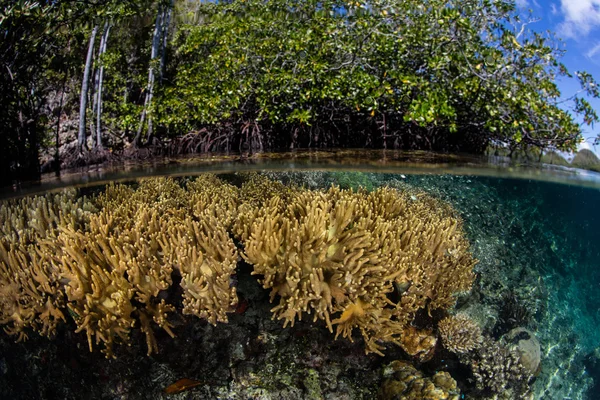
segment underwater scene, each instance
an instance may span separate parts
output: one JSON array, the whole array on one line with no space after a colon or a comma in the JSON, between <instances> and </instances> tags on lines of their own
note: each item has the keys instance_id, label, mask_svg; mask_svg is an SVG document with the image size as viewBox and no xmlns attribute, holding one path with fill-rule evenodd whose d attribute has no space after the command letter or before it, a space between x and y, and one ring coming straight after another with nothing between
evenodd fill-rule
<instances>
[{"instance_id":1,"label":"underwater scene","mask_svg":"<svg viewBox=\"0 0 600 400\"><path fill-rule=\"evenodd\" d=\"M0 201L0 398L7 399L477 399L600 399L600 191L598 187L505 177L445 174L433 171L413 174L334 170L301 170L215 173L141 178L68 189Z\"/></svg>"}]
</instances>

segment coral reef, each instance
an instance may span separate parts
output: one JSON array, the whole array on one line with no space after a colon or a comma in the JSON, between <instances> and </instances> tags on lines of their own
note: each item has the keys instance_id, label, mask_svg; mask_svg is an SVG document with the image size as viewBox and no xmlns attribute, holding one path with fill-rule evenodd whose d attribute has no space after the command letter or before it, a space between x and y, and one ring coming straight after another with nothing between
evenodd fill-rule
<instances>
[{"instance_id":1,"label":"coral reef","mask_svg":"<svg viewBox=\"0 0 600 400\"><path fill-rule=\"evenodd\" d=\"M467 316L459 313L458 315L446 317L438 323L438 330L444 347L454 353L460 354L469 352L480 347L483 341L482 332L478 325Z\"/></svg>"},{"instance_id":2,"label":"coral reef","mask_svg":"<svg viewBox=\"0 0 600 400\"><path fill-rule=\"evenodd\" d=\"M420 330L412 326L409 326L403 331L400 343L401 346L404 351L419 362L424 362L429 360L433 357L437 340L436 336L432 334L432 331L426 329Z\"/></svg>"},{"instance_id":3,"label":"coral reef","mask_svg":"<svg viewBox=\"0 0 600 400\"><path fill-rule=\"evenodd\" d=\"M313 314L313 320L324 320L330 331L336 325L336 336L350 337L354 328L358 328L365 341L367 352L381 353L382 347L377 341L400 343L402 333L420 309L447 309L455 303L454 293L469 290L473 280L472 268L475 262L468 250L468 244L461 230L460 221L448 215L448 211L431 198L414 199L396 190L385 188L369 193L364 191L354 192L333 187L327 191L300 191L290 194L287 199L277 196L265 202L259 209L243 210L241 218L250 229L241 236L244 241L243 257L254 266L254 273L261 276L263 287L271 290L272 301L279 296L279 304L273 308L274 317L284 320L284 325L293 325L295 320L301 320L304 314ZM406 288L396 301L389 300L398 285Z\"/></svg>"},{"instance_id":4,"label":"coral reef","mask_svg":"<svg viewBox=\"0 0 600 400\"><path fill-rule=\"evenodd\" d=\"M229 279L235 268L238 257L237 250L224 227L231 222L237 199L237 189L209 176L190 181L186 190L171 179L160 178L141 181L136 189L125 185L109 185L104 192L92 199L74 200L74 194L40 197L2 206L2 217L4 233L0 247L1 289L5 295L0 310L0 318L7 332L24 338L23 328L30 326L44 335L52 334L59 320L65 320L64 308L75 322L77 332L86 331L90 350L100 342L108 358L113 355L113 344L117 342L128 343L131 329L138 325L145 334L149 354L157 350L152 325L156 325L174 337L168 317L176 308L158 295L173 285L172 274L175 269L181 278L180 286L183 290L183 313L196 315L213 323L227 320L226 314L237 301L234 287L230 287Z\"/></svg>"},{"instance_id":5,"label":"coral reef","mask_svg":"<svg viewBox=\"0 0 600 400\"><path fill-rule=\"evenodd\" d=\"M158 327L174 338L171 315L178 311L215 323L228 321L227 313L234 311L238 301L234 277L239 256L234 237L264 288L271 289L271 299L280 298L273 310L274 317L284 320L284 327L311 313L314 321L323 320L330 331L352 340L352 332L357 327L365 341L366 352L382 353L384 342L396 343L421 362L432 356L436 340L430 331L414 329L409 325L418 310L448 309L455 303L455 294L469 289L473 281L473 260L459 221L447 206L426 196L415 197L387 187L373 192L344 190L332 186L328 191L308 190L275 182L257 174L245 174L240 189L211 175L177 181L166 178L145 179L134 185L112 184L91 198L76 199L75 194L49 195L2 205L3 238L0 244L1 300L0 319L7 332L25 340L27 327L49 336L68 315L76 324L76 332L86 332L90 352L97 344L111 358L115 342L129 344L132 329L139 328L145 334L148 354L159 351L153 331ZM180 302L172 292L179 292Z\"/></svg>"},{"instance_id":6,"label":"coral reef","mask_svg":"<svg viewBox=\"0 0 600 400\"><path fill-rule=\"evenodd\" d=\"M527 399L531 397L531 393L529 385L532 375L528 368L522 365L520 361L521 357L517 351L506 346L489 338L485 338L481 346L474 351L464 354L460 356L462 362L470 366L477 389L480 390L479 398Z\"/></svg>"},{"instance_id":7,"label":"coral reef","mask_svg":"<svg viewBox=\"0 0 600 400\"><path fill-rule=\"evenodd\" d=\"M104 362L102 339L89 354L85 328L77 335L73 301L68 307L64 291L65 277L55 280L54 264L37 254L48 249L35 243L54 241L65 222L46 224L74 202L78 205L64 215L74 219L74 231L89 232L89 219L103 208L99 202L104 188L81 189L90 198L80 199L75 191L1 203L0 228L3 243L0 308L3 328L14 335L0 334L0 398L118 398L143 399L160 396L163 390L183 377L203 382L182 397L223 398L305 399L312 394L326 398L373 399L382 382L380 368L394 358L410 363L419 362L418 356L407 356L405 347L386 346L384 358L364 354L364 341L333 340L324 323L312 324L306 316L292 328L272 319L270 309L281 301L276 295L273 305L246 262L240 261L229 283L245 306L233 313L225 313L229 323L212 325L194 316L182 316L184 296L179 268L168 260L163 266L171 268L169 288L149 297L149 304L138 301L138 294L151 290L152 280L146 285L146 274L139 274L139 285L131 299L133 327L127 336L128 347L114 345L115 360ZM513 351L523 367L527 368L518 344L527 338L520 333L509 339L510 330L521 326L534 332L540 343L542 363L531 382L530 372L508 380L506 397L567 398L581 400L594 397L598 391L597 315L597 296L593 290L596 241L581 229L594 233L597 219L584 212L585 219L559 217L573 205L596 204L598 196L579 190L532 182L468 176L373 174L373 187L393 185L414 201L427 201L426 193L450 203L462 218L475 257L480 260L476 267L477 279L470 293L457 297L457 307L449 314L467 315L505 351ZM448 312L421 309L409 327L418 330L430 330L439 337L432 359L419 367L427 378L437 371L446 370L455 378L465 398L503 398L503 394L477 383L470 364L479 360L479 348L460 354L452 353L445 344L438 325ZM257 174L228 174L222 178L239 187L266 185L284 190L267 192L287 205L294 194L286 194L290 184L313 189L329 188L336 178L329 172L295 170ZM213 175L198 176L200 199L230 197L218 219L240 250L244 243L233 227L240 226L238 209L258 210L270 199L268 194L253 202L250 195L231 185L219 186L209 195L201 194L212 187ZM191 186L196 179L178 178L171 189L184 188L185 200L158 205L158 196L150 200L166 218L183 206L187 215L177 214L178 222L188 216L199 224L206 206L199 205L195 215L190 209ZM153 314L140 314L163 301L176 309L165 316L175 340L153 320ZM109 209L127 202L150 181L139 184L111 185L123 191L123 196L112 202ZM410 286L409 282L394 282L394 290L386 296L395 303ZM514 388L530 381L531 393L520 396ZM566 199L569 207L549 207L548 199ZM155 339L152 357L143 357L148 349L144 336ZM140 328L145 322L155 334L146 336ZM7 209L12 208L15 216L6 218ZM406 328L399 339L409 339ZM164 262L166 256L157 252L156 257ZM4 221L22 218L20 224ZM127 217L116 217L119 226ZM64 198L54 203L55 195Z\"/></svg>"},{"instance_id":8,"label":"coral reef","mask_svg":"<svg viewBox=\"0 0 600 400\"><path fill-rule=\"evenodd\" d=\"M430 378L426 377L419 371L409 364L401 361L394 361L384 368L384 378L386 378L379 391L378 396L379 400L456 400L460 399L460 391L455 380L451 377L449 373L444 371L438 372Z\"/></svg>"}]
</instances>

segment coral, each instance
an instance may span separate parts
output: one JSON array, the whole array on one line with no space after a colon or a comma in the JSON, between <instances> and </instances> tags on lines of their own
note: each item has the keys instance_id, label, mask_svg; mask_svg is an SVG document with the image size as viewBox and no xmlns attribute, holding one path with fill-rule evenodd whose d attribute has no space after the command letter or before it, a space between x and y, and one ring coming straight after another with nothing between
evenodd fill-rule
<instances>
[{"instance_id":1,"label":"coral","mask_svg":"<svg viewBox=\"0 0 600 400\"><path fill-rule=\"evenodd\" d=\"M72 226L79 228L84 224L89 213L95 210L92 204L85 198L76 199L76 190L66 190L61 193L42 196L27 197L0 204L0 227L1 239L3 243L28 245L37 242L40 238L56 237L59 226Z\"/></svg>"},{"instance_id":2,"label":"coral","mask_svg":"<svg viewBox=\"0 0 600 400\"><path fill-rule=\"evenodd\" d=\"M393 361L384 370L384 378L387 378L382 385L377 396L381 400L456 400L460 399L460 391L455 380L451 377L449 373L444 371L438 372L431 378L426 377L411 365L401 361Z\"/></svg>"},{"instance_id":3,"label":"coral","mask_svg":"<svg viewBox=\"0 0 600 400\"><path fill-rule=\"evenodd\" d=\"M508 333L503 339L509 344L510 348L518 353L520 362L531 374L536 375L540 372L541 366L541 353L540 344L535 335L527 329L523 328L515 328Z\"/></svg>"},{"instance_id":4,"label":"coral","mask_svg":"<svg viewBox=\"0 0 600 400\"><path fill-rule=\"evenodd\" d=\"M507 332L517 327L528 325L533 316L532 309L527 305L527 301L523 299L514 291L506 292L502 297L498 317L494 331L498 336Z\"/></svg>"},{"instance_id":5,"label":"coral","mask_svg":"<svg viewBox=\"0 0 600 400\"><path fill-rule=\"evenodd\" d=\"M140 314L157 312L150 300L157 296L159 291L167 289L171 283L171 266L164 266L158 251L157 243L166 240L161 228L161 219L156 211L136 203L125 212L126 201L122 207L111 210L104 208L97 214L91 215L88 229L84 231L64 229L56 240L59 249L54 258L54 263L61 266L61 275L70 313L77 325L77 332L85 330L91 351L95 337L95 343L104 343L104 350L108 356L112 355L112 346L115 341L128 342L130 329L134 326L134 311ZM145 305L143 309L136 310L132 303L133 299ZM163 304L160 308L163 314L171 309ZM144 322L145 314L139 319ZM148 334L146 325L142 328ZM163 322L163 327L169 328Z\"/></svg>"},{"instance_id":6,"label":"coral","mask_svg":"<svg viewBox=\"0 0 600 400\"><path fill-rule=\"evenodd\" d=\"M455 316L446 317L438 323L438 331L443 343L444 347L454 353L460 354L469 352L481 346L483 339L482 332L478 325L465 315L459 314Z\"/></svg>"},{"instance_id":7,"label":"coral","mask_svg":"<svg viewBox=\"0 0 600 400\"><path fill-rule=\"evenodd\" d=\"M53 334L57 323L69 315L77 325L76 332L86 331L90 350L100 342L108 358L113 355L113 343L128 343L131 329L139 325L146 336L149 354L158 350L153 332L154 324L174 336L168 317L176 308L159 295L173 285L172 274L176 270L181 277L180 285L183 290L183 313L196 315L214 324L218 321L227 321L226 314L238 300L229 282L238 259L237 250L225 227L232 223L237 205L237 188L223 183L214 176L203 176L187 182L186 189L172 179L159 178L140 181L137 187L111 184L95 198L75 200L74 193L41 197L5 205L1 209L3 236L0 242L0 291L4 295L0 303L0 321L7 332L25 338L24 328L30 327L45 335Z\"/></svg>"},{"instance_id":8,"label":"coral","mask_svg":"<svg viewBox=\"0 0 600 400\"><path fill-rule=\"evenodd\" d=\"M410 326L403 331L400 343L401 347L411 356L415 358L420 362L428 361L434 355L435 346L437 342L437 338L433 335L431 330L420 330Z\"/></svg>"},{"instance_id":9,"label":"coral","mask_svg":"<svg viewBox=\"0 0 600 400\"><path fill-rule=\"evenodd\" d=\"M192 314L205 319L214 325L217 321L228 322L226 313L234 311L233 305L237 304L236 288L230 285L230 279L235 270L238 258L237 249L224 228L215 217L198 221L188 218L176 224L171 224L169 232L176 239L171 242L169 257L170 262L178 268L182 278L180 286L184 289L183 314Z\"/></svg>"},{"instance_id":10,"label":"coral","mask_svg":"<svg viewBox=\"0 0 600 400\"><path fill-rule=\"evenodd\" d=\"M532 376L529 370L520 363L520 356L518 352L488 338L485 338L481 346L476 350L466 354L461 354L461 362L470 366L477 387L481 392L481 397L488 395L500 395L508 399L523 399L530 395L530 391L529 382Z\"/></svg>"},{"instance_id":11,"label":"coral","mask_svg":"<svg viewBox=\"0 0 600 400\"><path fill-rule=\"evenodd\" d=\"M275 182L257 174L247 174L240 190L210 174L191 179L152 178L129 185L111 184L92 198L77 199L74 191L12 202L1 205L0 272L0 321L7 332L25 340L28 327L50 337L60 322L72 317L79 332L86 332L90 351L98 344L109 358L115 343L129 343L132 329L140 328L145 335L149 354L158 350L154 332L157 327L174 336L170 315L178 311L207 320L211 323L226 322L238 301L233 276L239 257L234 238L244 247L243 255L265 288L271 289L271 300L280 299L271 312L288 326L308 314L325 322L330 331L350 339L356 327L362 334L367 352L382 354L383 342L397 343L422 362L431 356L436 340L430 331L419 331L409 326L418 310L448 309L455 303L455 293L469 289L473 280L473 260L459 221L446 205L424 195L416 197L386 187L373 192L345 190L311 191ZM182 305L169 295L173 288L182 295Z\"/></svg>"},{"instance_id":12,"label":"coral","mask_svg":"<svg viewBox=\"0 0 600 400\"><path fill-rule=\"evenodd\" d=\"M146 305L138 313L142 328L147 337L149 353L156 350L150 320L174 336L167 321L167 314L174 311L174 306L157 300L160 291L168 289L172 285L171 274L173 269L177 270L182 279L180 285L183 290L183 313L195 315L214 324L218 321L227 322L226 314L237 301L235 288L230 287L230 277L234 270L237 260L237 251L225 228L226 224L231 224L233 212L237 206L237 189L222 182L212 175L205 175L186 182L186 190L171 179L154 179L142 181L133 194L123 189L108 189L98 200L102 205L107 203L106 198L110 197L121 205L109 210L126 225L116 230L115 241L128 240L132 255L126 263L128 280L134 286L136 300ZM105 236L111 236L111 231L106 231ZM131 196L123 199L122 194Z\"/></svg>"},{"instance_id":13,"label":"coral","mask_svg":"<svg viewBox=\"0 0 600 400\"><path fill-rule=\"evenodd\" d=\"M235 220L237 209L241 201L240 196L239 189L233 185L225 184L218 178L214 175L207 174L203 174L187 182L185 187L188 192L183 195L186 199L194 217L201 220L207 215L214 217L213 221L218 221L219 224L228 230L230 230Z\"/></svg>"},{"instance_id":14,"label":"coral","mask_svg":"<svg viewBox=\"0 0 600 400\"><path fill-rule=\"evenodd\" d=\"M313 314L313 320L323 319L330 330L337 324L336 334L352 339L351 334L354 328L358 328L366 342L366 351L381 354L382 347L376 341L400 343L400 335L419 309L447 309L455 303L454 293L470 289L473 279L472 267L476 263L470 254L458 219L451 217L434 199L412 200L408 195L386 187L370 193L363 191L357 193L333 187L327 191L301 191L271 198L258 209L245 210L243 219L250 229L242 235L245 247L243 257L254 266L254 274L262 275L262 286L271 290L271 299L279 298L279 304L273 308L274 318L284 319L284 326L301 319L304 314ZM397 284L405 289L396 302L389 299Z\"/></svg>"},{"instance_id":15,"label":"coral","mask_svg":"<svg viewBox=\"0 0 600 400\"><path fill-rule=\"evenodd\" d=\"M30 328L44 336L54 336L59 321L65 321L65 297L61 290L60 275L60 268L50 262L54 251L50 245L59 234L59 228L77 229L84 225L94 207L84 199L75 199L75 191L70 190L60 194L49 194L45 196L37 196L4 203L0 207L0 229L2 234L0 238L0 321L7 333L18 336L18 341L27 339L26 328Z\"/></svg>"},{"instance_id":16,"label":"coral","mask_svg":"<svg viewBox=\"0 0 600 400\"><path fill-rule=\"evenodd\" d=\"M244 180L241 186L239 197L240 201L237 213L237 217L234 222L233 229L234 236L239 240L246 241L250 236L250 232L252 228L252 224L257 217L261 209L276 198L280 199L279 208L276 210L282 212L284 205L299 191L298 187L285 185L280 182L269 179L266 176L255 173L239 174ZM271 202L271 207L275 206Z\"/></svg>"}]
</instances>

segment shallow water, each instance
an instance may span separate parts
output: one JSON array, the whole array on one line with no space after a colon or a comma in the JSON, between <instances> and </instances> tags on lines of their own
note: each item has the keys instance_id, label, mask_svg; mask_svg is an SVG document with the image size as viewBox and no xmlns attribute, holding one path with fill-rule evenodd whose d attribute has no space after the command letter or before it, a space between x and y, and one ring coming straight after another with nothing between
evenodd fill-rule
<instances>
[{"instance_id":1,"label":"shallow water","mask_svg":"<svg viewBox=\"0 0 600 400\"><path fill-rule=\"evenodd\" d=\"M424 192L451 205L463 221L472 254L478 261L474 268L476 276L471 292L457 296L457 305L448 312L468 315L490 339L500 344L510 330L518 327L527 328L540 341L541 367L529 381L533 399L598 399L600 382L600 244L599 227L600 181L598 174L546 167L509 165L505 161L433 156L420 153L409 155L391 152L374 154L341 152L264 158L234 157L227 159L182 160L134 167L126 171L105 170L72 175L59 181L48 178L42 186L21 190L21 194L78 185L80 195L93 196L101 192L106 181L130 181L141 176L196 176L204 171L219 172L222 179L238 186L246 178L237 171L261 170L269 179L318 191L337 184L343 189L375 191L378 187L390 187L415 195ZM155 333L159 351L148 358L140 328L132 333L131 347L115 345L115 360L106 360L97 350L89 354L85 333L73 333L73 320L61 325L53 341L28 331L29 341L13 345L13 336L0 335L0 390L3 398L144 398L164 396L162 390L182 377L197 380L198 385L185 391L181 398L349 398L374 398L383 381L382 368L397 358L411 362L428 377L441 370L448 371L467 398L492 398L494 393L477 391L466 362L437 345L437 355L425 363L412 358L393 344L386 345L385 356L364 355L364 343L356 331L353 343L330 334L321 320L313 323L311 317L283 330L281 321L270 321L269 290L262 289L243 261L237 267L234 284L242 300L233 311L228 323L211 325L196 318L174 316L175 340L162 332Z\"/></svg>"},{"instance_id":2,"label":"shallow water","mask_svg":"<svg viewBox=\"0 0 600 400\"><path fill-rule=\"evenodd\" d=\"M600 173L555 165L513 160L507 157L442 154L419 151L410 152L393 150L344 150L300 151L280 153L236 154L218 154L157 158L81 168L64 171L58 176L52 173L44 174L40 183L22 183L10 188L0 188L0 199L37 194L68 187L96 186L112 182L120 182L154 176L191 176L204 173L226 173L247 171L312 171L347 171L404 174L443 174L485 176L503 178L528 179L595 188L600 188Z\"/></svg>"}]
</instances>

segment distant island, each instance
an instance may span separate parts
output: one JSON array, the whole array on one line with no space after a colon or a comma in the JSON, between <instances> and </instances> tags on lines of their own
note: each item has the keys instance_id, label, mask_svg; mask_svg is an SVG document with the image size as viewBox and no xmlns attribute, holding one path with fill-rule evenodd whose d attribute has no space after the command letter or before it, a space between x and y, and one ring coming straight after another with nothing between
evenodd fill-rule
<instances>
[{"instance_id":1,"label":"distant island","mask_svg":"<svg viewBox=\"0 0 600 400\"><path fill-rule=\"evenodd\" d=\"M600 172L600 160L593 151L586 149L582 149L575 154L575 156L571 162L567 161L562 155L554 151L547 152L542 157L541 162L551 164L578 168Z\"/></svg>"}]
</instances>

